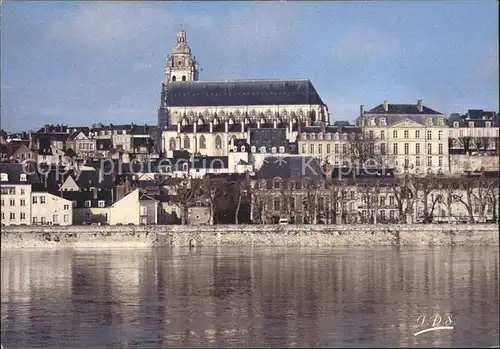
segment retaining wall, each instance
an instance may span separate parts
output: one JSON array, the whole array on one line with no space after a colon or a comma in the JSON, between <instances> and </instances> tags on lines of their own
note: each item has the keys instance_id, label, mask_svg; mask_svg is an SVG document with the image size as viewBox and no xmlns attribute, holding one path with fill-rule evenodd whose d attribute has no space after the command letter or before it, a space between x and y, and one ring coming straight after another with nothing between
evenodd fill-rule
<instances>
[{"instance_id":1,"label":"retaining wall","mask_svg":"<svg viewBox=\"0 0 500 349\"><path fill-rule=\"evenodd\" d=\"M71 226L65 227L59 226L41 227L31 226L1 227L1 248L62 247L90 248L94 247L115 248L129 248L163 246L320 246L399 245L403 246L416 245L499 245L498 227L494 224L460 225L434 224L430 225L380 225L228 225L206 226Z\"/></svg>"}]
</instances>

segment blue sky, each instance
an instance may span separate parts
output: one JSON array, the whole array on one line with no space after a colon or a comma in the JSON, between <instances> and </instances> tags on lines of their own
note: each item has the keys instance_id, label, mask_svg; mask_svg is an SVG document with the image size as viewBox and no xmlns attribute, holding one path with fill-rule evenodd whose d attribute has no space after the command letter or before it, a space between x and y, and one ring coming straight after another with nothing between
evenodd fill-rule
<instances>
[{"instance_id":1,"label":"blue sky","mask_svg":"<svg viewBox=\"0 0 500 349\"><path fill-rule=\"evenodd\" d=\"M370 108L386 100L393 103L416 103L416 99L424 99L424 104L446 114L477 108L498 110L498 5L496 1L486 1L346 2L131 2L18 2L4 1L2 8L1 87L1 127L9 131L30 130L46 123L62 123L72 125L89 125L93 122L156 124L165 57L172 50L176 33L180 27L187 31L187 39L202 68L200 80L217 80L247 78L310 78L328 107L333 120L353 120L359 111L360 103Z\"/></svg>"}]
</instances>

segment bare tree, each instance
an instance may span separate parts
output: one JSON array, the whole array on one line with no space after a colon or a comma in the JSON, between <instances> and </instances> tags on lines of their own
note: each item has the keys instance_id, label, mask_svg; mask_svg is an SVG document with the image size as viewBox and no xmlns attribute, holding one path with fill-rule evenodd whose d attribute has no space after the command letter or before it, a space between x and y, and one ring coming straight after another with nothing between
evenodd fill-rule
<instances>
[{"instance_id":1,"label":"bare tree","mask_svg":"<svg viewBox=\"0 0 500 349\"><path fill-rule=\"evenodd\" d=\"M202 196L208 201L209 205L209 211L210 219L209 224L213 224L217 222L215 222L215 218L217 210L216 202L217 200L227 188L228 182L223 178L211 178L206 176L203 180L201 189L202 191Z\"/></svg>"},{"instance_id":2,"label":"bare tree","mask_svg":"<svg viewBox=\"0 0 500 349\"><path fill-rule=\"evenodd\" d=\"M474 223L474 209L473 204L474 204L473 200L474 196L474 179L466 177L461 177L459 184L459 189L455 192L454 196L454 200L463 204L466 209L468 213L468 218L469 222Z\"/></svg>"},{"instance_id":3,"label":"bare tree","mask_svg":"<svg viewBox=\"0 0 500 349\"><path fill-rule=\"evenodd\" d=\"M413 176L406 174L403 178L398 181L389 184L396 201L398 210L398 215L399 223L407 223L408 219L408 215L412 212L414 204L415 197L415 193L413 181Z\"/></svg>"},{"instance_id":4,"label":"bare tree","mask_svg":"<svg viewBox=\"0 0 500 349\"><path fill-rule=\"evenodd\" d=\"M471 142L473 147L474 148L475 148L478 153L484 153L487 151L489 144L489 138L487 137L474 137Z\"/></svg>"},{"instance_id":5,"label":"bare tree","mask_svg":"<svg viewBox=\"0 0 500 349\"><path fill-rule=\"evenodd\" d=\"M413 180L415 189L415 193L417 202L421 202L423 206L424 223L431 223L433 219L434 215L434 210L437 203L441 200L441 196L437 193L433 195L436 191L437 188L436 183L436 179L433 175L428 175L424 177L415 177Z\"/></svg>"},{"instance_id":6,"label":"bare tree","mask_svg":"<svg viewBox=\"0 0 500 349\"><path fill-rule=\"evenodd\" d=\"M489 178L486 185L488 189L486 193L486 198L488 203L491 208L492 212L492 217L495 222L498 220L499 197L499 178Z\"/></svg>"},{"instance_id":7,"label":"bare tree","mask_svg":"<svg viewBox=\"0 0 500 349\"><path fill-rule=\"evenodd\" d=\"M309 224L316 224L317 220L318 212L318 197L319 191L322 187L322 183L314 181L308 178L304 180L305 198L303 202L304 208L304 212L307 218Z\"/></svg>"},{"instance_id":8,"label":"bare tree","mask_svg":"<svg viewBox=\"0 0 500 349\"><path fill-rule=\"evenodd\" d=\"M237 204L235 214L235 224L239 224L239 215L242 201L245 195L246 196L250 191L250 187L246 176L245 178L241 178L233 182L233 187L234 186L236 190L237 200Z\"/></svg>"},{"instance_id":9,"label":"bare tree","mask_svg":"<svg viewBox=\"0 0 500 349\"><path fill-rule=\"evenodd\" d=\"M459 146L463 148L463 149L467 155L471 155L471 151L473 143L472 142L472 137L468 136L463 136L465 137L459 137L458 140Z\"/></svg>"},{"instance_id":10,"label":"bare tree","mask_svg":"<svg viewBox=\"0 0 500 349\"><path fill-rule=\"evenodd\" d=\"M171 180L173 185L172 187L177 203L180 207L181 211L181 221L183 225L187 224L188 206L191 201L199 196L199 181L198 181L187 176L180 178L172 178Z\"/></svg>"},{"instance_id":11,"label":"bare tree","mask_svg":"<svg viewBox=\"0 0 500 349\"><path fill-rule=\"evenodd\" d=\"M373 224L376 224L376 218L378 214L379 200L378 200L381 189L379 181L375 181L368 183L359 183L357 186L358 192L360 193L362 202L366 205L362 208L366 209L368 216L367 218L369 223L373 222Z\"/></svg>"}]
</instances>

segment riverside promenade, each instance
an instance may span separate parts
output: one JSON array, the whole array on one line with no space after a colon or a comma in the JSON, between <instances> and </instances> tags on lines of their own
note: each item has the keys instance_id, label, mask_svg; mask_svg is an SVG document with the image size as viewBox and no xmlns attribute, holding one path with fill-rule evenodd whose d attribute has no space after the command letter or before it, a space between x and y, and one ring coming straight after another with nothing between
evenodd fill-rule
<instances>
[{"instance_id":1,"label":"riverside promenade","mask_svg":"<svg viewBox=\"0 0 500 349\"><path fill-rule=\"evenodd\" d=\"M61 226L22 226L1 227L1 249L26 248L122 248L188 246L192 247L213 246L343 246L435 246L499 245L498 225L494 224L452 225L442 224L379 225L225 225L203 226Z\"/></svg>"}]
</instances>

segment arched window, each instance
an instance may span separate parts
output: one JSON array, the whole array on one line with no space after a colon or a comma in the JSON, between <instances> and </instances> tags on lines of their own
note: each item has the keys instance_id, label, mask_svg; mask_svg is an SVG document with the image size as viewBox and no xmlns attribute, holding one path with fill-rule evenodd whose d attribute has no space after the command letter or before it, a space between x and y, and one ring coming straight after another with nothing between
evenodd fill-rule
<instances>
[{"instance_id":1,"label":"arched window","mask_svg":"<svg viewBox=\"0 0 500 349\"><path fill-rule=\"evenodd\" d=\"M206 149L206 140L204 136L202 135L200 138L199 143L200 149Z\"/></svg>"},{"instance_id":2,"label":"arched window","mask_svg":"<svg viewBox=\"0 0 500 349\"><path fill-rule=\"evenodd\" d=\"M190 140L188 136L185 136L184 141L184 147L185 149L189 149L190 147Z\"/></svg>"},{"instance_id":3,"label":"arched window","mask_svg":"<svg viewBox=\"0 0 500 349\"><path fill-rule=\"evenodd\" d=\"M175 150L176 144L175 140L172 136L172 138L170 138L169 145L169 150Z\"/></svg>"},{"instance_id":4,"label":"arched window","mask_svg":"<svg viewBox=\"0 0 500 349\"><path fill-rule=\"evenodd\" d=\"M256 153L256 147L255 146L251 146L251 151L252 153Z\"/></svg>"},{"instance_id":5,"label":"arched window","mask_svg":"<svg viewBox=\"0 0 500 349\"><path fill-rule=\"evenodd\" d=\"M182 77L182 81L186 81L186 77L184 74Z\"/></svg>"},{"instance_id":6,"label":"arched window","mask_svg":"<svg viewBox=\"0 0 500 349\"><path fill-rule=\"evenodd\" d=\"M232 136L230 142L231 145L235 145L236 136Z\"/></svg>"},{"instance_id":7,"label":"arched window","mask_svg":"<svg viewBox=\"0 0 500 349\"><path fill-rule=\"evenodd\" d=\"M172 79L172 81L176 81L176 76L173 76Z\"/></svg>"},{"instance_id":8,"label":"arched window","mask_svg":"<svg viewBox=\"0 0 500 349\"><path fill-rule=\"evenodd\" d=\"M217 135L215 139L215 148L217 149L221 149L222 147L222 139L220 135Z\"/></svg>"}]
</instances>

